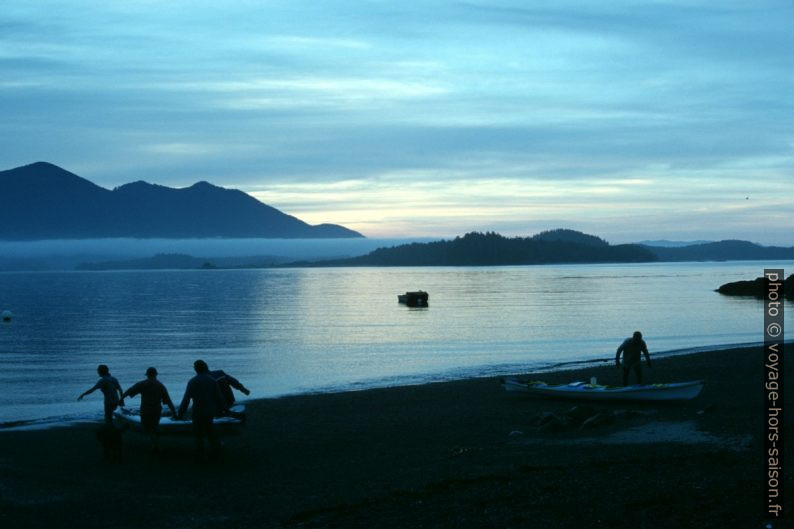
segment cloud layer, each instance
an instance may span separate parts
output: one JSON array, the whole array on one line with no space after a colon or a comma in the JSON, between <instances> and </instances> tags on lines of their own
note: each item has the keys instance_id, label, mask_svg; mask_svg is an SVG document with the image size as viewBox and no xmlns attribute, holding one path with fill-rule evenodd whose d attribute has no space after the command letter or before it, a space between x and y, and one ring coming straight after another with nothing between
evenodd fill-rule
<instances>
[{"instance_id":1,"label":"cloud layer","mask_svg":"<svg viewBox=\"0 0 794 529\"><path fill-rule=\"evenodd\" d=\"M143 1L128 3L79 0L69 2L8 0L0 13L0 133L4 139L0 167L8 168L38 160L51 161L108 187L139 179L181 187L202 179L246 190L267 203L310 222L338 222L373 236L448 236L476 229L519 235L562 225L595 232L613 241L663 237L709 239L736 237L793 245L794 114L789 94L794 92L794 34L789 30L794 8L788 1L734 2L532 2L407 2L223 2Z\"/></svg>"}]
</instances>

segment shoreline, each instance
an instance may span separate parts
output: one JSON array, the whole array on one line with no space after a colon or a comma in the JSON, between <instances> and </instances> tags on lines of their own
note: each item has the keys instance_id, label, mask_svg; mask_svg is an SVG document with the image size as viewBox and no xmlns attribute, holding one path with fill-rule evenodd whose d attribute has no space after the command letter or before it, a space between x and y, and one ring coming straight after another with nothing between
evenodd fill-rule
<instances>
[{"instance_id":1,"label":"shoreline","mask_svg":"<svg viewBox=\"0 0 794 529\"><path fill-rule=\"evenodd\" d=\"M526 373L546 374L561 371L576 371L613 363L615 358L592 358L594 359L575 360L545 365L518 364L486 366L469 370L449 371L435 374L394 376L395 383L381 383L386 379L379 379L315 388L303 391L298 391L240 400L247 405L258 401L294 397L332 394L418 386L489 378L514 376ZM93 414L73 414L49 416L37 418L0 421L0 432L44 430L82 425L101 424L101 410ZM763 342L742 343L709 345L654 352L651 357L658 359L708 352L728 351L763 346ZM794 341L786 341L785 346L794 343ZM522 371L518 373L512 369Z\"/></svg>"},{"instance_id":2,"label":"shoreline","mask_svg":"<svg viewBox=\"0 0 794 529\"><path fill-rule=\"evenodd\" d=\"M536 425L542 414L564 415L576 402L539 399L504 392L496 377L339 393L292 396L248 401L248 424L242 435L226 438L221 462L196 462L192 439L162 438L160 455L149 454L145 437L125 432L122 464L107 463L94 437L95 425L0 433L0 522L9 527L112 527L116 528L241 527L287 528L524 527L581 527L583 519L591 527L758 527L762 518L761 348L743 348L662 358L652 356L653 368L643 370L648 382L706 379L706 387L699 398L679 404L597 403L597 412L623 413L618 421L586 431L574 427L547 432ZM621 372L612 365L543 373L543 380L553 383L596 376L602 384L618 382ZM784 432L794 436L789 418ZM784 480L792 491L792 474Z\"/></svg>"}]
</instances>

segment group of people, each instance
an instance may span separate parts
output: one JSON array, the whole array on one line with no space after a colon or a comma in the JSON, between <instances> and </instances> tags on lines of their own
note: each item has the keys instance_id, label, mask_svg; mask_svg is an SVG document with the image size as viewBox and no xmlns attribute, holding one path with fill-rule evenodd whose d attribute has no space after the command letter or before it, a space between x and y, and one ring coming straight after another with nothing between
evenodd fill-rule
<instances>
[{"instance_id":1,"label":"group of people","mask_svg":"<svg viewBox=\"0 0 794 529\"><path fill-rule=\"evenodd\" d=\"M220 449L220 443L213 429L213 421L215 417L230 413L229 409L235 401L232 387L249 396L250 391L235 378L221 370L211 371L205 361L197 359L194 363L195 376L188 382L180 407L176 409L165 386L157 378L158 373L155 367L146 368L146 378L123 391L117 379L111 375L107 365L99 365L97 369L100 378L94 386L79 396L78 400L99 389L104 394L104 419L106 424L112 425L113 412L119 406L124 406L124 398L141 395L140 417L143 429L149 433L153 451L158 447L159 427L163 404L168 407L175 418L182 419L192 400L192 422L198 450L204 452L204 437L208 440L211 452L216 455ZM616 353L616 364L619 369L623 355L623 386L628 385L630 372L634 371L638 384L642 384L641 354L645 356L649 368L651 363L647 346L640 331L636 331L619 346Z\"/></svg>"},{"instance_id":2,"label":"group of people","mask_svg":"<svg viewBox=\"0 0 794 529\"><path fill-rule=\"evenodd\" d=\"M141 395L140 415L142 428L150 435L152 449L157 451L159 439L159 426L163 405L167 406L175 418L182 420L192 400L192 422L198 450L202 454L204 450L204 437L208 440L212 456L220 452L220 443L213 429L213 421L215 417L231 413L229 409L235 403L233 388L248 396L251 392L238 380L221 370L210 371L208 364L202 360L195 360L194 365L195 375L188 383L180 407L176 409L164 384L157 380L158 371L154 366L146 369L146 378L123 391L117 379L111 375L107 365L98 365L97 372L100 378L94 386L80 395L78 400L99 389L104 397L104 419L106 424L112 426L113 413L116 408L124 405L124 398Z\"/></svg>"}]
</instances>

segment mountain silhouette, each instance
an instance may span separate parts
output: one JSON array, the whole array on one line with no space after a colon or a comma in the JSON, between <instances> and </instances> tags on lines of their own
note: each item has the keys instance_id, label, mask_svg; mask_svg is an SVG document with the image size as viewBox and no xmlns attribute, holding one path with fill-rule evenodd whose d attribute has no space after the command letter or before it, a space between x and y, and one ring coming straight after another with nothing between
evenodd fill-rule
<instances>
[{"instance_id":1,"label":"mountain silhouette","mask_svg":"<svg viewBox=\"0 0 794 529\"><path fill-rule=\"evenodd\" d=\"M38 162L33 164L0 172L0 209L4 217L0 227L0 240L23 240L127 237L138 238L338 238L363 237L358 232L333 224L310 225L261 202L239 190L221 188L206 182L199 182L187 188L176 189L140 181L123 185L113 190L102 188L83 178L50 163Z\"/></svg>"}]
</instances>

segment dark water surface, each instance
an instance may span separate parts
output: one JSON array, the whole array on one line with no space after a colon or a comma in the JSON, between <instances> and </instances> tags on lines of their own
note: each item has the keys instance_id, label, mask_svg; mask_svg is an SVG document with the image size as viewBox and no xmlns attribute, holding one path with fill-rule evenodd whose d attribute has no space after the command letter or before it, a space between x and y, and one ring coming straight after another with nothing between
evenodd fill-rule
<instances>
[{"instance_id":1,"label":"dark water surface","mask_svg":"<svg viewBox=\"0 0 794 529\"><path fill-rule=\"evenodd\" d=\"M175 400L180 399L196 357L235 375L253 390L252 397L406 384L535 369L558 363L613 357L618 343L636 329L642 330L653 352L762 341L763 306L759 300L723 297L713 290L725 282L761 276L764 262L729 262L499 267L362 268L165 271L0 273L0 310L12 310L14 319L0 326L0 422L32 419L97 416L101 406L98 392L78 404L76 397L96 381L96 364L107 363L124 388L143 378L145 367L156 366ZM430 308L413 310L397 304L397 293L419 289L430 291ZM772 266L794 270L793 262L776 262Z\"/></svg>"}]
</instances>

